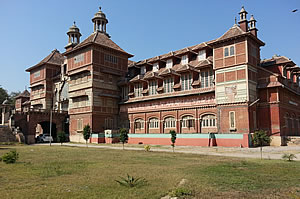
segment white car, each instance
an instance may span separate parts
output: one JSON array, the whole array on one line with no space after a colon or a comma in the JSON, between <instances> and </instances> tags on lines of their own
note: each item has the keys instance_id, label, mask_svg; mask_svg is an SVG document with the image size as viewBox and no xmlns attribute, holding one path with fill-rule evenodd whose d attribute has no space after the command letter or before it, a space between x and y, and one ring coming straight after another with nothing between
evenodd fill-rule
<instances>
[{"instance_id":1,"label":"white car","mask_svg":"<svg viewBox=\"0 0 300 199\"><path fill-rule=\"evenodd\" d=\"M53 140L52 136L51 136L48 134L40 134L37 138L37 142L51 142L49 141L53 142Z\"/></svg>"}]
</instances>

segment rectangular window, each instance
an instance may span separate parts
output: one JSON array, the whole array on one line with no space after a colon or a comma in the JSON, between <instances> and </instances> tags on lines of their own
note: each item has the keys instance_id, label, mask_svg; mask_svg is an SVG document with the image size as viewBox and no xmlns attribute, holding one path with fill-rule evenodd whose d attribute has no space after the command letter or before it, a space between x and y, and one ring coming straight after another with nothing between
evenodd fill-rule
<instances>
[{"instance_id":1,"label":"rectangular window","mask_svg":"<svg viewBox=\"0 0 300 199\"><path fill-rule=\"evenodd\" d=\"M224 57L231 56L235 55L235 48L233 44L232 46L226 47L224 49Z\"/></svg>"},{"instance_id":2,"label":"rectangular window","mask_svg":"<svg viewBox=\"0 0 300 199\"><path fill-rule=\"evenodd\" d=\"M128 99L128 89L129 91L128 86L124 86L126 87L122 87L122 99L124 100Z\"/></svg>"},{"instance_id":3,"label":"rectangular window","mask_svg":"<svg viewBox=\"0 0 300 199\"><path fill-rule=\"evenodd\" d=\"M34 78L36 78L40 76L40 71L36 71L34 74Z\"/></svg>"},{"instance_id":4,"label":"rectangular window","mask_svg":"<svg viewBox=\"0 0 300 199\"><path fill-rule=\"evenodd\" d=\"M151 71L155 72L159 70L159 63L154 63L153 66L153 70Z\"/></svg>"},{"instance_id":5,"label":"rectangular window","mask_svg":"<svg viewBox=\"0 0 300 199\"><path fill-rule=\"evenodd\" d=\"M230 56L233 56L235 54L234 50L235 52L234 47L235 46L231 46L230 49Z\"/></svg>"},{"instance_id":6,"label":"rectangular window","mask_svg":"<svg viewBox=\"0 0 300 199\"><path fill-rule=\"evenodd\" d=\"M83 131L83 119L77 119L77 131L79 132Z\"/></svg>"},{"instance_id":7,"label":"rectangular window","mask_svg":"<svg viewBox=\"0 0 300 199\"><path fill-rule=\"evenodd\" d=\"M155 129L159 128L159 123L158 119L150 119L149 122L149 128L151 129Z\"/></svg>"},{"instance_id":8,"label":"rectangular window","mask_svg":"<svg viewBox=\"0 0 300 199\"><path fill-rule=\"evenodd\" d=\"M143 75L146 73L146 67L144 66L142 66L140 70L140 74Z\"/></svg>"},{"instance_id":9,"label":"rectangular window","mask_svg":"<svg viewBox=\"0 0 300 199\"><path fill-rule=\"evenodd\" d=\"M172 59L168 59L166 64L166 68L172 68L173 64L173 63Z\"/></svg>"},{"instance_id":10,"label":"rectangular window","mask_svg":"<svg viewBox=\"0 0 300 199\"><path fill-rule=\"evenodd\" d=\"M157 87L158 89L157 81L155 80L153 80L149 82L149 95L156 95L157 93Z\"/></svg>"},{"instance_id":11,"label":"rectangular window","mask_svg":"<svg viewBox=\"0 0 300 199\"><path fill-rule=\"evenodd\" d=\"M227 46L224 50L224 55L225 57L229 56L229 50Z\"/></svg>"},{"instance_id":12,"label":"rectangular window","mask_svg":"<svg viewBox=\"0 0 300 199\"><path fill-rule=\"evenodd\" d=\"M199 61L207 59L206 58L206 50L201 50L200 52L199 50L198 59Z\"/></svg>"},{"instance_id":13,"label":"rectangular window","mask_svg":"<svg viewBox=\"0 0 300 199\"><path fill-rule=\"evenodd\" d=\"M181 90L191 90L192 88L191 83L192 85L192 76L189 72L189 74L185 74L181 76Z\"/></svg>"},{"instance_id":14,"label":"rectangular window","mask_svg":"<svg viewBox=\"0 0 300 199\"><path fill-rule=\"evenodd\" d=\"M134 93L135 97L139 97L142 96L142 92L143 88L141 83L138 83L134 85Z\"/></svg>"},{"instance_id":15,"label":"rectangular window","mask_svg":"<svg viewBox=\"0 0 300 199\"><path fill-rule=\"evenodd\" d=\"M84 61L84 54L81 54L74 57L74 62L75 64L80 62Z\"/></svg>"},{"instance_id":16,"label":"rectangular window","mask_svg":"<svg viewBox=\"0 0 300 199\"><path fill-rule=\"evenodd\" d=\"M184 55L183 57L182 55L181 64L183 65L188 64L188 55Z\"/></svg>"},{"instance_id":17,"label":"rectangular window","mask_svg":"<svg viewBox=\"0 0 300 199\"><path fill-rule=\"evenodd\" d=\"M115 56L107 54L104 55L104 60L107 62L114 63L112 64L117 64L118 62L118 58Z\"/></svg>"},{"instance_id":18,"label":"rectangular window","mask_svg":"<svg viewBox=\"0 0 300 199\"><path fill-rule=\"evenodd\" d=\"M173 92L173 90L174 82L172 77L171 77L164 79L164 93L168 93Z\"/></svg>"},{"instance_id":19,"label":"rectangular window","mask_svg":"<svg viewBox=\"0 0 300 199\"><path fill-rule=\"evenodd\" d=\"M214 80L213 70L211 69L207 70L205 70L200 72L201 80L201 86L200 86L201 88L212 87L213 85L213 78Z\"/></svg>"},{"instance_id":20,"label":"rectangular window","mask_svg":"<svg viewBox=\"0 0 300 199\"><path fill-rule=\"evenodd\" d=\"M230 129L231 130L235 130L236 128L235 116L235 112L234 111L230 111L229 114Z\"/></svg>"}]
</instances>

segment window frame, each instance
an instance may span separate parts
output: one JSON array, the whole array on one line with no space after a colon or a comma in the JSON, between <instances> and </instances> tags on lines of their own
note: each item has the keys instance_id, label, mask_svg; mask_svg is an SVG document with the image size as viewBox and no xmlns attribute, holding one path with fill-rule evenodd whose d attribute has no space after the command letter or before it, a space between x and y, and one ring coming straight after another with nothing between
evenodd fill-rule
<instances>
[{"instance_id":1,"label":"window frame","mask_svg":"<svg viewBox=\"0 0 300 199\"><path fill-rule=\"evenodd\" d=\"M236 51L235 46L234 44L229 46L224 47L224 58L235 56L236 52L234 51ZM230 52L232 52L231 49L233 49L233 53Z\"/></svg>"},{"instance_id":2,"label":"window frame","mask_svg":"<svg viewBox=\"0 0 300 199\"><path fill-rule=\"evenodd\" d=\"M236 118L235 111L229 111L229 124L230 130L236 130ZM233 119L231 116L233 113ZM233 127L232 125L233 123Z\"/></svg>"}]
</instances>

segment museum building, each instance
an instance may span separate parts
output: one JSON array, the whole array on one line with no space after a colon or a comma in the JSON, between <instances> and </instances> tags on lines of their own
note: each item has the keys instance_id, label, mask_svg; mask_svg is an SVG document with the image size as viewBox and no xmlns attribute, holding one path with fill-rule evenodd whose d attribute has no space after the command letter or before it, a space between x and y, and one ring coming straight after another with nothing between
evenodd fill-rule
<instances>
[{"instance_id":1,"label":"museum building","mask_svg":"<svg viewBox=\"0 0 300 199\"><path fill-rule=\"evenodd\" d=\"M90 124L93 134L90 142L112 142L113 138L119 136L113 132L120 128L129 128L129 143L170 145L170 130L175 130L177 134L176 145L211 146L230 146L249 147L251 143L251 133L258 129L266 130L272 137L272 145L284 145L286 136L300 136L300 112L298 108L300 103L300 93L299 82L300 68L291 60L283 56L276 55L269 59L260 60L260 48L266 44L258 38L256 23L253 14L248 21L247 10L242 7L239 16L238 24L234 24L228 31L216 39L136 62L127 60L134 56L125 51L112 41L107 31L108 20L101 9L92 17L93 27L93 33L80 43L81 32L74 22L67 33L68 39L64 54L55 50L38 64L27 69L30 74L31 91L30 96L31 107L35 109L53 109L67 111L68 115L70 137L70 141L81 141L83 126ZM104 134L105 130L112 130L110 134Z\"/></svg>"}]
</instances>

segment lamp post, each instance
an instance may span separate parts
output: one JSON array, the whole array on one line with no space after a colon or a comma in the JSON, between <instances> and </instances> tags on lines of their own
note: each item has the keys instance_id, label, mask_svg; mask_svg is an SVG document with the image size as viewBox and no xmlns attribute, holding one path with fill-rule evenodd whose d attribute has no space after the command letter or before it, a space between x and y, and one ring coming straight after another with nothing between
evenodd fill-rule
<instances>
[{"instance_id":1,"label":"lamp post","mask_svg":"<svg viewBox=\"0 0 300 199\"><path fill-rule=\"evenodd\" d=\"M51 141L52 137L52 127L53 113L52 113L55 108L56 110L55 97L55 89L53 92L52 107L50 109L50 145L51 147L52 139Z\"/></svg>"}]
</instances>

